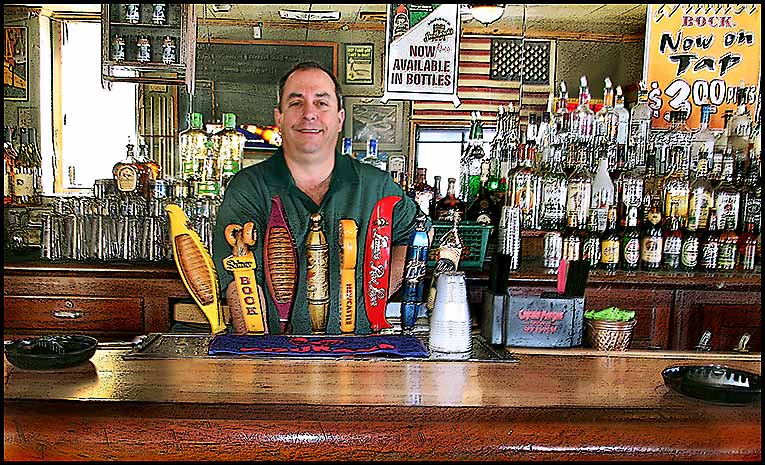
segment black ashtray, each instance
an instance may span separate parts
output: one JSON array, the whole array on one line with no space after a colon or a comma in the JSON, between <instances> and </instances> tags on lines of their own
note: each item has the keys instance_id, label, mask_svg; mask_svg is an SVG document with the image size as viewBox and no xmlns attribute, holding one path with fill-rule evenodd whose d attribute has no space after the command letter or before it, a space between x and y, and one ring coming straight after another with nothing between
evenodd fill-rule
<instances>
[{"instance_id":1,"label":"black ashtray","mask_svg":"<svg viewBox=\"0 0 765 465\"><path fill-rule=\"evenodd\" d=\"M682 365L666 367L662 372L665 384L672 389L684 395L710 402L732 404L747 404L761 399L761 376L742 370L720 365Z\"/></svg>"},{"instance_id":2,"label":"black ashtray","mask_svg":"<svg viewBox=\"0 0 765 465\"><path fill-rule=\"evenodd\" d=\"M58 335L56 336L44 336L36 338L28 338L15 341L5 341L5 353L8 361L19 368L37 370L46 370L63 368L73 366L89 360L94 354L97 348L98 341L92 337L80 335Z\"/></svg>"}]
</instances>

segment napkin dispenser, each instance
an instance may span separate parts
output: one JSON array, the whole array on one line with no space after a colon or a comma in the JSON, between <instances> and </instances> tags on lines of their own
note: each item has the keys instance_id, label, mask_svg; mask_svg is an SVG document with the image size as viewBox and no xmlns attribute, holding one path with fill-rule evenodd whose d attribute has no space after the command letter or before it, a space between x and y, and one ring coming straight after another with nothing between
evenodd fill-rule
<instances>
[{"instance_id":1,"label":"napkin dispenser","mask_svg":"<svg viewBox=\"0 0 765 465\"><path fill-rule=\"evenodd\" d=\"M504 309L504 344L512 347L528 347L547 348L581 346L584 326L584 292L589 271L588 263L581 261L569 262L562 260L558 272L558 292L544 292L539 295L530 295L522 291L508 289Z\"/></svg>"}]
</instances>

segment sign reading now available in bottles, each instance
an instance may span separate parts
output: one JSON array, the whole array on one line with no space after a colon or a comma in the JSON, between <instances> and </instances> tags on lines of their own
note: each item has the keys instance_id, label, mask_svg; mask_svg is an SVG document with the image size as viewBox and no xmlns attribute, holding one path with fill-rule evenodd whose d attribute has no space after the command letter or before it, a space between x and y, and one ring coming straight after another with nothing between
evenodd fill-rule
<instances>
[{"instance_id":1,"label":"sign reading now available in bottles","mask_svg":"<svg viewBox=\"0 0 765 465\"><path fill-rule=\"evenodd\" d=\"M460 103L457 93L457 78L460 29L459 4L442 4L436 7L432 5L398 4L388 4L386 30L386 70L384 86L383 104L391 99L408 100L452 101L456 108Z\"/></svg>"},{"instance_id":2,"label":"sign reading now available in bottles","mask_svg":"<svg viewBox=\"0 0 765 465\"><path fill-rule=\"evenodd\" d=\"M726 109L735 110L737 91L741 86L747 89L747 105L755 104L759 92L761 53L761 6L757 4L649 4L647 10L647 27L643 76L646 80L649 92L649 105L653 112L652 127L656 129L664 129L669 127L668 114L669 110L691 110L687 123L690 128L698 127L701 113L700 105L706 101L717 110L710 117L709 128L720 129L724 127L723 115Z\"/></svg>"}]
</instances>

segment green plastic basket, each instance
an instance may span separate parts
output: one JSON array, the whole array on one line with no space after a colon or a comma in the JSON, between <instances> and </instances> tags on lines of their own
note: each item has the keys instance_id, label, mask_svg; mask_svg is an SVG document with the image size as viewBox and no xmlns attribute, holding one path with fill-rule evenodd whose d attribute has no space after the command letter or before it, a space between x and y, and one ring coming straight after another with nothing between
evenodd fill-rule
<instances>
[{"instance_id":1,"label":"green plastic basket","mask_svg":"<svg viewBox=\"0 0 765 465\"><path fill-rule=\"evenodd\" d=\"M458 233L463 243L463 248L458 269L464 268L479 269L483 268L484 261L486 256L488 241L493 226L486 226L473 222L463 221L458 226ZM434 266L436 256L442 237L452 226L452 222L440 222L434 221L433 224L434 233L433 242L429 250L428 259L428 266Z\"/></svg>"}]
</instances>

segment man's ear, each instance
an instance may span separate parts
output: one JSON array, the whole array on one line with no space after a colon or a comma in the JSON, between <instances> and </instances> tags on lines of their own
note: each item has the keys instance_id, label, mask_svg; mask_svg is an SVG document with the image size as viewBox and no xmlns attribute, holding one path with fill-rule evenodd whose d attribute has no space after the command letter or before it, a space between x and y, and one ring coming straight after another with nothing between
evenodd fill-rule
<instances>
[{"instance_id":1,"label":"man's ear","mask_svg":"<svg viewBox=\"0 0 765 465\"><path fill-rule=\"evenodd\" d=\"M342 109L338 112L339 126L339 131L337 132L342 132L344 124L345 116L346 116L345 111L346 110Z\"/></svg>"},{"instance_id":2,"label":"man's ear","mask_svg":"<svg viewBox=\"0 0 765 465\"><path fill-rule=\"evenodd\" d=\"M275 126L280 127L281 127L280 121L282 116L282 115L279 108L277 107L278 108L274 108L274 118Z\"/></svg>"}]
</instances>

